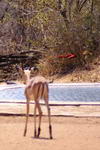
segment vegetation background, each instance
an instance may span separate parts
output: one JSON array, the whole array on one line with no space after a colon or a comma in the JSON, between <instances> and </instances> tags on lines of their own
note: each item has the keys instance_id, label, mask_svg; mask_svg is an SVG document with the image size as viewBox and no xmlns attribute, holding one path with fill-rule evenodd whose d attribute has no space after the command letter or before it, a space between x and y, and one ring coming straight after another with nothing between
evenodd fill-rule
<instances>
[{"instance_id":1,"label":"vegetation background","mask_svg":"<svg viewBox=\"0 0 100 150\"><path fill-rule=\"evenodd\" d=\"M99 69L100 59L99 58L100 52L100 0L0 0L0 79L7 80L16 79L17 75L15 67L16 64L23 64L24 67L31 67L35 66L39 69L40 73L47 77L51 77L56 78L64 76L67 74L68 79L65 79L64 82L88 81L92 82L96 82L100 80L99 73L100 67ZM75 57L71 58L63 57L68 55L72 53ZM94 68L96 71L95 73L93 72Z\"/></svg>"}]
</instances>

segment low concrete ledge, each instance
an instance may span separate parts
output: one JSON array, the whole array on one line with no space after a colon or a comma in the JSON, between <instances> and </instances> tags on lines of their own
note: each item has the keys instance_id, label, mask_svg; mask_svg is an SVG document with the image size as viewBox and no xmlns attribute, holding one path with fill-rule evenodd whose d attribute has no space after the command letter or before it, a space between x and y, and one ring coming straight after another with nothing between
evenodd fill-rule
<instances>
[{"instance_id":1,"label":"low concrete ledge","mask_svg":"<svg viewBox=\"0 0 100 150\"><path fill-rule=\"evenodd\" d=\"M57 101L59 102L55 101L50 101L49 104L51 106L79 106L83 105L90 106L88 105L95 106L100 106L100 102L71 102ZM0 101L0 104L21 104L26 105L26 101L16 101L10 100L12 101ZM40 101L41 106L42 105L45 105L44 101ZM30 104L34 104L34 101L31 101Z\"/></svg>"},{"instance_id":2,"label":"low concrete ledge","mask_svg":"<svg viewBox=\"0 0 100 150\"><path fill-rule=\"evenodd\" d=\"M100 103L96 104L95 103L89 104L91 103L87 104L77 104L77 102L75 106L75 104L57 105L52 104L50 105L51 111L51 115L54 116L64 116L68 117L66 116L75 117L100 117ZM24 104L20 103L0 103L0 115L6 115L10 116L8 115L24 116L26 113L26 106L24 102ZM47 109L45 105L43 104L40 106L42 107L43 115L47 115ZM34 111L34 103L31 103L30 106L30 116L32 116Z\"/></svg>"}]
</instances>

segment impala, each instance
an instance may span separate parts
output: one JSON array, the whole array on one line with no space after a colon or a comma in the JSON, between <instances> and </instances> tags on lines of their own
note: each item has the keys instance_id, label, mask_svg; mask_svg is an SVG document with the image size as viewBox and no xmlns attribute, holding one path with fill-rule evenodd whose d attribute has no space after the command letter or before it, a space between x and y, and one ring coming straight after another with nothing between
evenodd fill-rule
<instances>
[{"instance_id":1,"label":"impala","mask_svg":"<svg viewBox=\"0 0 100 150\"><path fill-rule=\"evenodd\" d=\"M20 67L16 68L18 69L22 79L23 79L23 83L26 84L25 91L26 101L27 99L26 106L27 106L26 109L27 110L26 115L26 119L24 132L24 136L26 136L27 131L27 127L29 115L29 105L30 101L34 101L35 102L34 111L34 137L37 138L39 137L41 130L41 124L42 112L41 107L39 102L40 100L44 100L45 104L47 108L48 114L49 127L49 131L50 139L54 138L52 137L52 133L51 118L49 103L48 102L49 98L48 95L49 97L49 92L48 83L46 79L42 76L38 75L32 78L30 78L30 76L31 70L27 69L28 70L23 69ZM39 116L38 131L36 128L36 110L38 110Z\"/></svg>"}]
</instances>

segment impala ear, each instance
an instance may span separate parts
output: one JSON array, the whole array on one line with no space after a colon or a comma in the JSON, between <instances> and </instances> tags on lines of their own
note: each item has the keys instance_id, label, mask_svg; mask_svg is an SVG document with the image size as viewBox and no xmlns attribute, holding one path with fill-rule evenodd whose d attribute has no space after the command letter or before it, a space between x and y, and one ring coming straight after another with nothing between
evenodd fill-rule
<instances>
[{"instance_id":1,"label":"impala ear","mask_svg":"<svg viewBox=\"0 0 100 150\"><path fill-rule=\"evenodd\" d=\"M17 65L16 66L16 70L18 71L22 71L23 69L23 68Z\"/></svg>"},{"instance_id":2,"label":"impala ear","mask_svg":"<svg viewBox=\"0 0 100 150\"><path fill-rule=\"evenodd\" d=\"M31 67L30 70L33 71L34 71L34 68L36 67Z\"/></svg>"},{"instance_id":3,"label":"impala ear","mask_svg":"<svg viewBox=\"0 0 100 150\"><path fill-rule=\"evenodd\" d=\"M18 72L19 70L19 68L17 64L15 67Z\"/></svg>"},{"instance_id":4,"label":"impala ear","mask_svg":"<svg viewBox=\"0 0 100 150\"><path fill-rule=\"evenodd\" d=\"M21 76L25 73L24 72L23 68L18 65L16 65L16 69L20 76Z\"/></svg>"},{"instance_id":5,"label":"impala ear","mask_svg":"<svg viewBox=\"0 0 100 150\"><path fill-rule=\"evenodd\" d=\"M34 71L39 71L37 67L34 67Z\"/></svg>"},{"instance_id":6,"label":"impala ear","mask_svg":"<svg viewBox=\"0 0 100 150\"><path fill-rule=\"evenodd\" d=\"M31 71L36 72L38 72L39 71L37 67L33 67L32 66Z\"/></svg>"}]
</instances>

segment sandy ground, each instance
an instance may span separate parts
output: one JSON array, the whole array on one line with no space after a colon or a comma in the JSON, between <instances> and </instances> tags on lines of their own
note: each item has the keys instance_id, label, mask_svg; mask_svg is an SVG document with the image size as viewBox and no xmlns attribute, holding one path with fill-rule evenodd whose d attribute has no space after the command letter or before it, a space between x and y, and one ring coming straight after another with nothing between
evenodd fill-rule
<instances>
[{"instance_id":1,"label":"sandy ground","mask_svg":"<svg viewBox=\"0 0 100 150\"><path fill-rule=\"evenodd\" d=\"M47 117L43 117L42 124L42 131L39 139L33 138L33 132L34 128L33 117L30 117L28 127L28 132L26 137L23 136L23 132L24 126L25 117L7 116L0 116L0 150L52 150L50 149L55 150L100 150L100 118L92 117L54 117L53 115L52 119L53 131L53 139L51 140L49 139L48 128L48 121Z\"/></svg>"},{"instance_id":2,"label":"sandy ground","mask_svg":"<svg viewBox=\"0 0 100 150\"><path fill-rule=\"evenodd\" d=\"M91 106L93 105L85 106L84 105L78 106L52 106L51 109L52 117L53 135L53 139L51 140L49 139L48 124L48 118L45 116L42 121L42 129L41 134L39 139L37 139L33 137L34 129L34 120L32 116L31 116L29 120L27 136L25 138L23 135L24 126L25 122L25 117L23 116L25 114L26 110L25 109L25 105L19 104L2 104L1 102L0 107L0 150L100 150L100 105L96 106ZM30 112L31 113L33 113L33 105L31 105ZM44 115L46 112L44 106L41 107L43 107ZM11 115L9 116L2 116L5 114L7 115L7 113ZM22 116L17 116L15 115L20 115L21 113L22 115Z\"/></svg>"}]
</instances>

